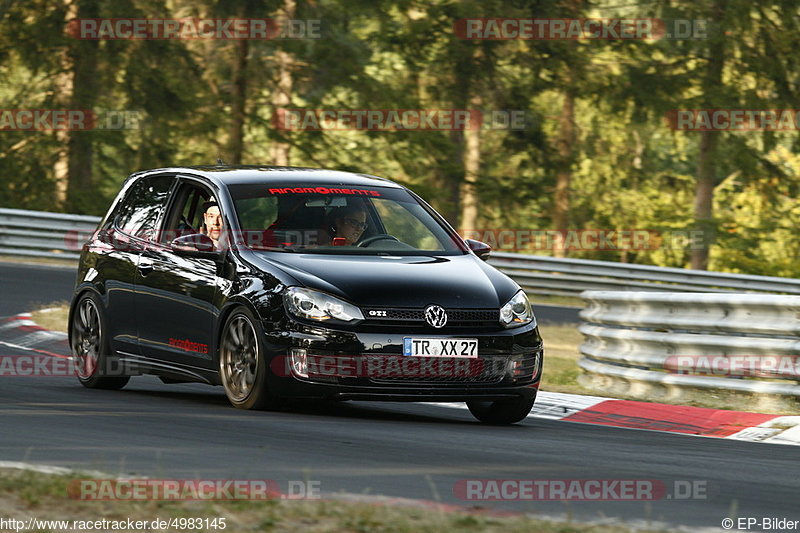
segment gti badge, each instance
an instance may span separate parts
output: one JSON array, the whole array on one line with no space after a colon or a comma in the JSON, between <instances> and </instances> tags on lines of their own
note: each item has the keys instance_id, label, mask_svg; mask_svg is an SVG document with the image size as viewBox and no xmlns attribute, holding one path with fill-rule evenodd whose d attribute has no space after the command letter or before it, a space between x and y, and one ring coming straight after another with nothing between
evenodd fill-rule
<instances>
[{"instance_id":1,"label":"gti badge","mask_svg":"<svg viewBox=\"0 0 800 533\"><path fill-rule=\"evenodd\" d=\"M425 321L431 326L435 328L442 328L447 322L447 315L444 309L437 305L429 305L424 311Z\"/></svg>"}]
</instances>

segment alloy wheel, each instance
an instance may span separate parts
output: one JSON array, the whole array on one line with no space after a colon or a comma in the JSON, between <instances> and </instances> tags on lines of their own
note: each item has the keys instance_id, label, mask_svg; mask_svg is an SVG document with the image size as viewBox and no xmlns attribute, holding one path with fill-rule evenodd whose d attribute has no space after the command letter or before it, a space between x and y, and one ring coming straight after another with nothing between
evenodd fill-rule
<instances>
[{"instance_id":1,"label":"alloy wheel","mask_svg":"<svg viewBox=\"0 0 800 533\"><path fill-rule=\"evenodd\" d=\"M239 314L230 321L224 335L221 347L220 362L223 383L231 399L236 402L244 402L252 392L257 378L259 355L259 351L255 328L249 318L243 314Z\"/></svg>"}]
</instances>

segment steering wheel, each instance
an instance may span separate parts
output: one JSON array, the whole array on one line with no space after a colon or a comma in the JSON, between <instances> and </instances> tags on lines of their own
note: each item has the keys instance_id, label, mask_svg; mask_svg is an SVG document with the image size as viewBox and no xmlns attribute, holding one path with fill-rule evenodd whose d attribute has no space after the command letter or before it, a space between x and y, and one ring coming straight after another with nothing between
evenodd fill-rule
<instances>
[{"instance_id":1,"label":"steering wheel","mask_svg":"<svg viewBox=\"0 0 800 533\"><path fill-rule=\"evenodd\" d=\"M358 243L357 247L366 247L370 244L377 241L382 240L391 240L395 241L400 242L397 238L391 235L387 234L379 234L369 237Z\"/></svg>"}]
</instances>

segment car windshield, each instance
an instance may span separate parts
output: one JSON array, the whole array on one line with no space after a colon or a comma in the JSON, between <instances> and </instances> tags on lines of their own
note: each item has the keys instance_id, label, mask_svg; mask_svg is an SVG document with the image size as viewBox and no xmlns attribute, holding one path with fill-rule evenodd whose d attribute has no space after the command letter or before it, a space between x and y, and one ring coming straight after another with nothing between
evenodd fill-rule
<instances>
[{"instance_id":1,"label":"car windshield","mask_svg":"<svg viewBox=\"0 0 800 533\"><path fill-rule=\"evenodd\" d=\"M229 190L235 205L240 226L242 230L238 240L240 244L255 250L332 254L379 255L459 255L465 253L464 244L460 243L408 191L398 188L337 185L339 186L261 184L230 185Z\"/></svg>"}]
</instances>

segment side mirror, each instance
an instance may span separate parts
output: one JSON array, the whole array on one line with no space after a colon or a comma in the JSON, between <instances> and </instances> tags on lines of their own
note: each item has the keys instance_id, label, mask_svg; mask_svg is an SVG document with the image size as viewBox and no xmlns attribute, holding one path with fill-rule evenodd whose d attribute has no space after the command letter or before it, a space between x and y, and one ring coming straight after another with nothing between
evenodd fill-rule
<instances>
[{"instance_id":1,"label":"side mirror","mask_svg":"<svg viewBox=\"0 0 800 533\"><path fill-rule=\"evenodd\" d=\"M213 241L206 234L192 234L179 237L173 240L170 245L171 250L177 255L187 257L217 260L221 257L222 253L215 249Z\"/></svg>"},{"instance_id":2,"label":"side mirror","mask_svg":"<svg viewBox=\"0 0 800 533\"><path fill-rule=\"evenodd\" d=\"M491 251L491 247L487 244L480 241L475 240L471 239L466 239L465 242L470 249L481 259L485 261L489 258Z\"/></svg>"}]
</instances>

